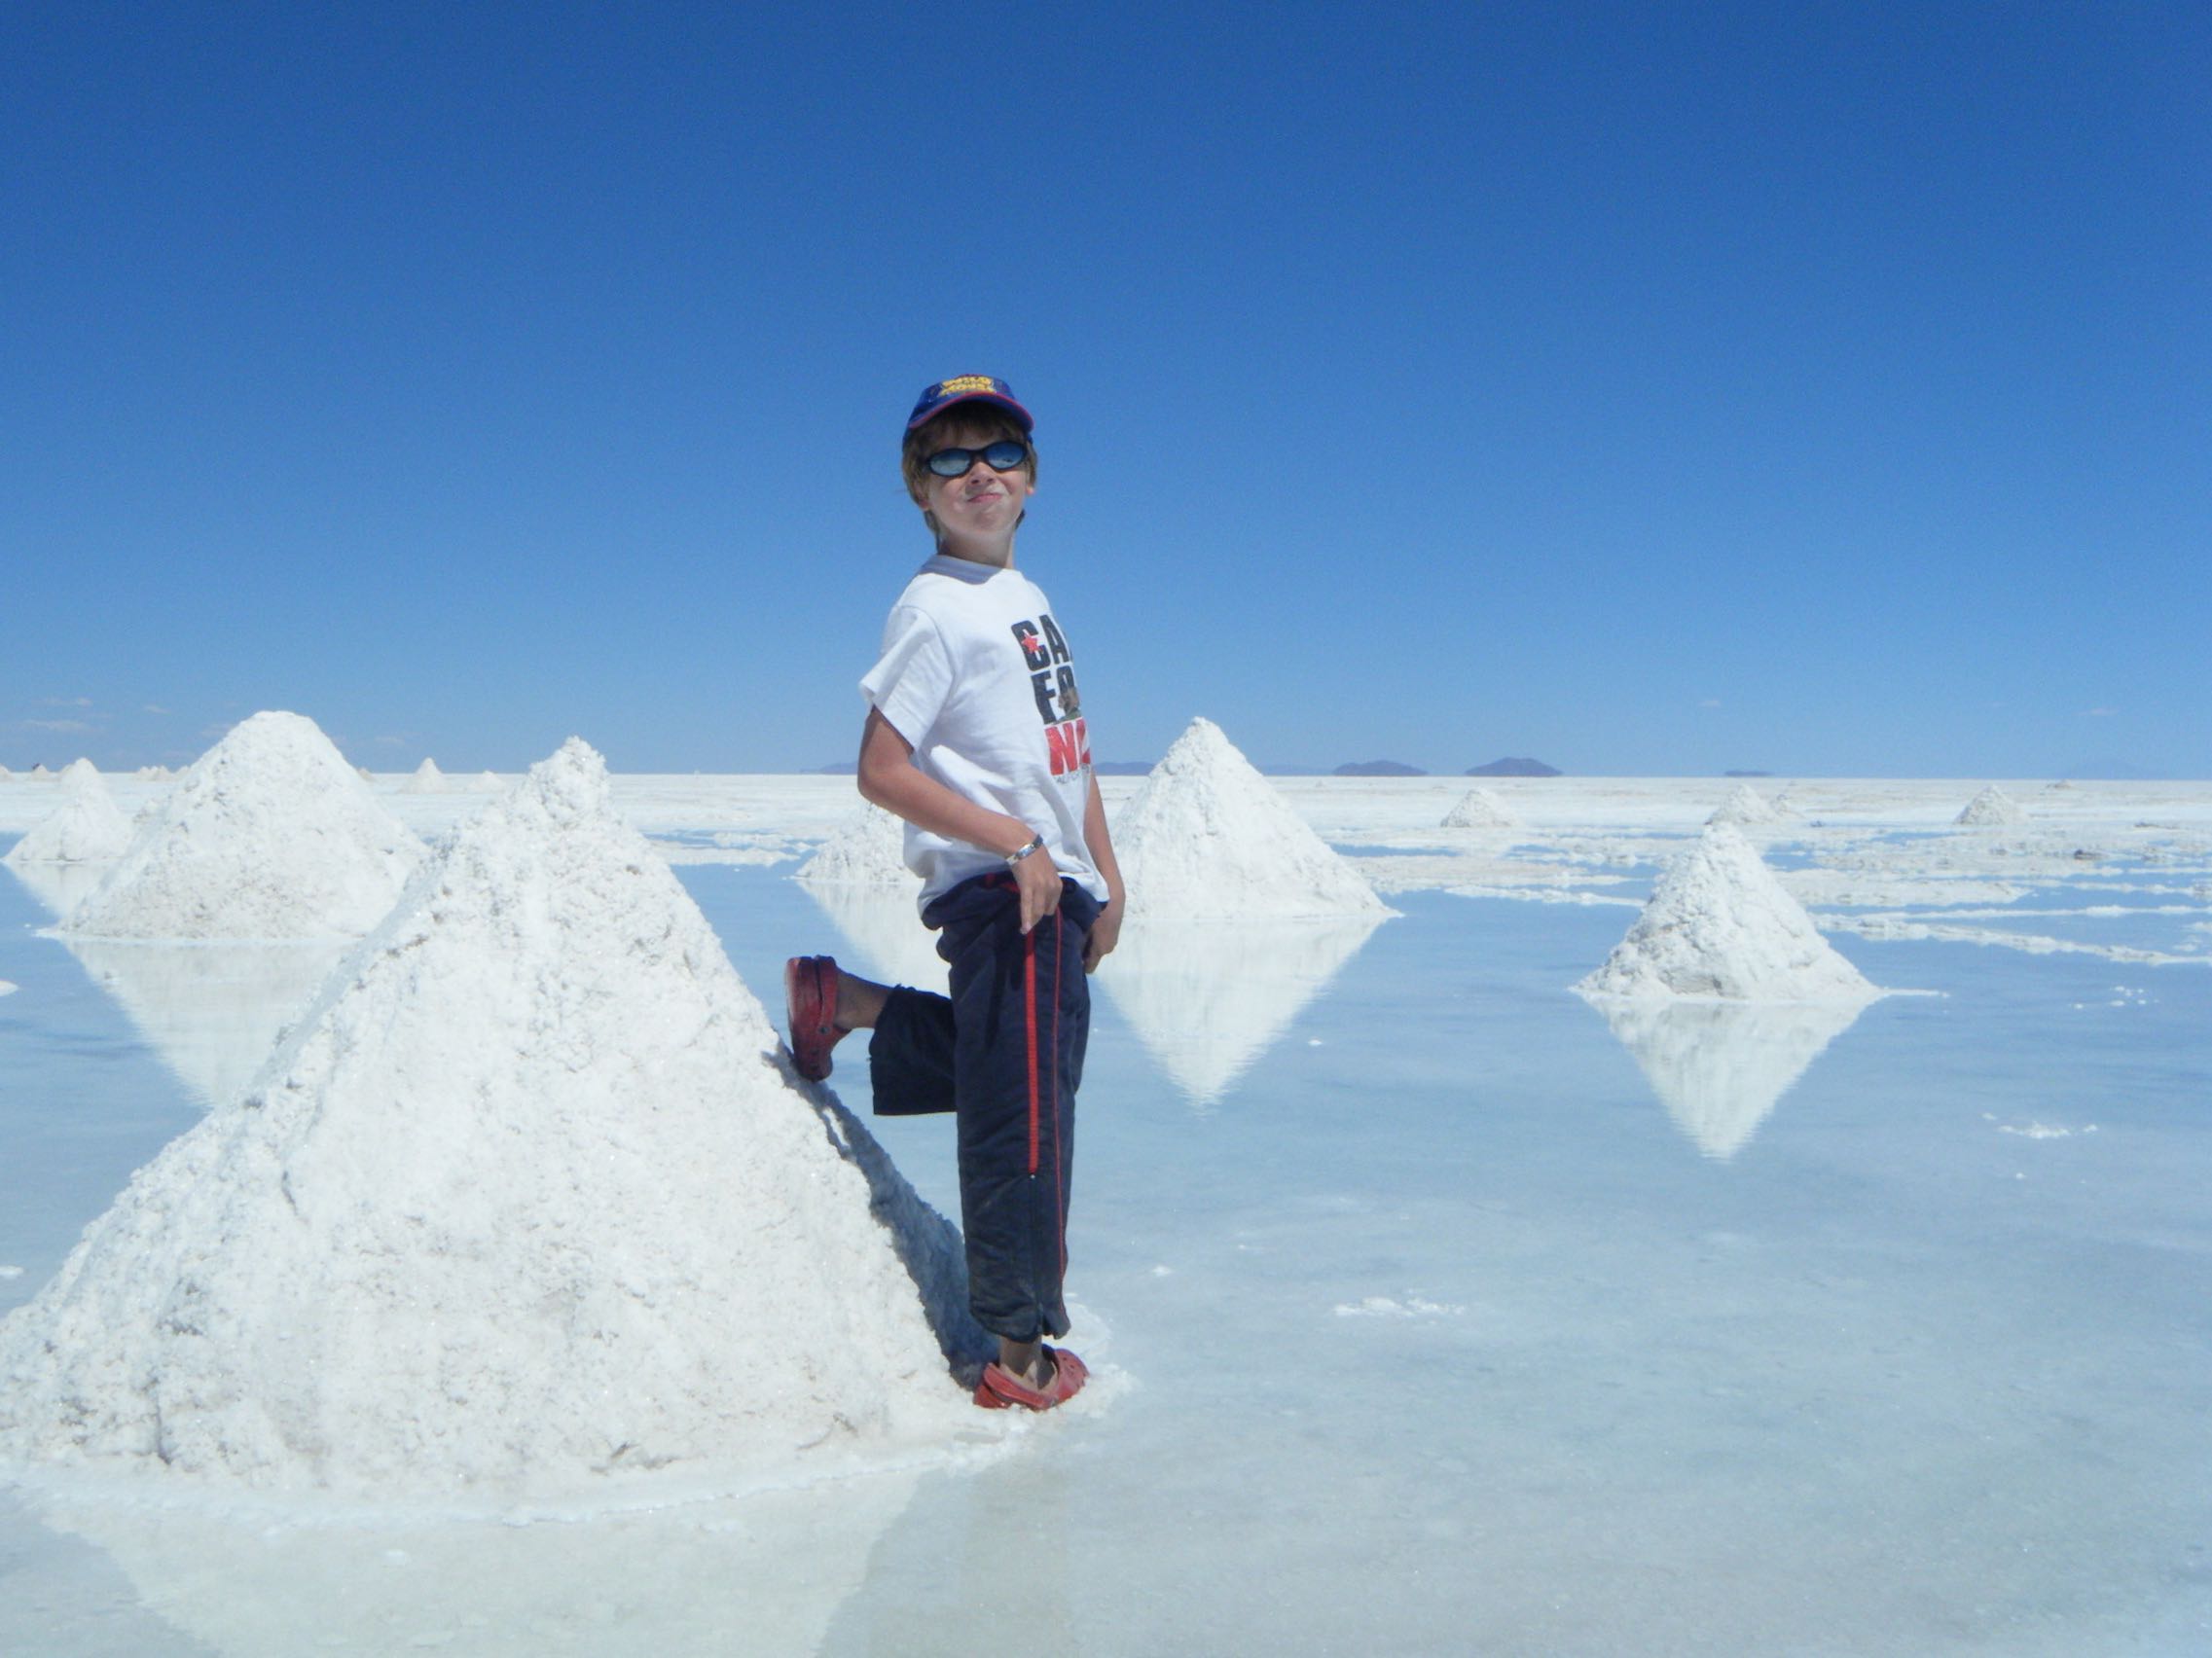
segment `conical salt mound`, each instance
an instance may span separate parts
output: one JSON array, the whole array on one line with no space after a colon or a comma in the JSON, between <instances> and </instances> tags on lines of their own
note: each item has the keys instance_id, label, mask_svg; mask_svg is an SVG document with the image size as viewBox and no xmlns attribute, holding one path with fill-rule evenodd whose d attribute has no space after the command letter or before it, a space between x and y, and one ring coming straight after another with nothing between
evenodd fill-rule
<instances>
[{"instance_id":1,"label":"conical salt mound","mask_svg":"<svg viewBox=\"0 0 2212 1658\"><path fill-rule=\"evenodd\" d=\"M95 767L82 758L66 768L61 776L66 793L62 806L28 832L1 861L16 867L36 863L76 863L120 859L131 845L131 822L121 812Z\"/></svg>"},{"instance_id":2,"label":"conical salt mound","mask_svg":"<svg viewBox=\"0 0 2212 1658\"><path fill-rule=\"evenodd\" d=\"M446 787L446 777L432 758L426 757L402 785L404 792L420 793L442 793Z\"/></svg>"},{"instance_id":3,"label":"conical salt mound","mask_svg":"<svg viewBox=\"0 0 2212 1658\"><path fill-rule=\"evenodd\" d=\"M1781 814L1773 805L1747 784L1740 784L1731 794L1707 819L1707 823L1725 823L1740 826L1765 826L1781 821Z\"/></svg>"},{"instance_id":4,"label":"conical salt mound","mask_svg":"<svg viewBox=\"0 0 2212 1658\"><path fill-rule=\"evenodd\" d=\"M421 844L384 811L313 722L298 714L263 711L236 726L188 772L103 883L69 916L67 930L96 936L153 939L280 939L366 934L388 912L422 855Z\"/></svg>"},{"instance_id":5,"label":"conical salt mound","mask_svg":"<svg viewBox=\"0 0 2212 1658\"><path fill-rule=\"evenodd\" d=\"M144 1168L41 1294L0 1325L0 1458L151 1468L269 1489L507 1497L572 1496L680 1470L689 1484L858 1464L973 1429L975 1415L945 1358L974 1339L947 1310L964 1301L955 1232L912 1194L853 1119L787 1079L766 1018L671 871L613 811L599 757L574 740L462 828L384 924L346 960L255 1081Z\"/></svg>"},{"instance_id":6,"label":"conical salt mound","mask_svg":"<svg viewBox=\"0 0 2212 1658\"><path fill-rule=\"evenodd\" d=\"M1991 784L1984 787L1960 812L1954 820L1955 825L1980 827L2013 825L2026 821L2027 815L2023 809L1995 785Z\"/></svg>"},{"instance_id":7,"label":"conical salt mound","mask_svg":"<svg viewBox=\"0 0 2212 1658\"><path fill-rule=\"evenodd\" d=\"M1521 820L1491 791L1479 787L1469 790L1444 817L1441 826L1448 828L1501 828L1521 826Z\"/></svg>"},{"instance_id":8,"label":"conical salt mound","mask_svg":"<svg viewBox=\"0 0 2212 1658\"><path fill-rule=\"evenodd\" d=\"M1129 891L1129 912L1191 919L1392 914L1362 877L1305 823L1211 721L1197 717L1120 811L1113 825L1114 849Z\"/></svg>"},{"instance_id":9,"label":"conical salt mound","mask_svg":"<svg viewBox=\"0 0 2212 1658\"><path fill-rule=\"evenodd\" d=\"M1585 995L1629 998L1699 997L1748 1001L1803 1002L1867 999L1882 993L1826 941L1799 903L1785 890L1737 829L1717 822L1662 873L1645 909L1603 966L1575 987Z\"/></svg>"},{"instance_id":10,"label":"conical salt mound","mask_svg":"<svg viewBox=\"0 0 2212 1658\"><path fill-rule=\"evenodd\" d=\"M800 882L823 884L859 884L913 890L919 880L905 863L905 823L893 813L872 804L865 805L860 814L834 833L795 873Z\"/></svg>"}]
</instances>

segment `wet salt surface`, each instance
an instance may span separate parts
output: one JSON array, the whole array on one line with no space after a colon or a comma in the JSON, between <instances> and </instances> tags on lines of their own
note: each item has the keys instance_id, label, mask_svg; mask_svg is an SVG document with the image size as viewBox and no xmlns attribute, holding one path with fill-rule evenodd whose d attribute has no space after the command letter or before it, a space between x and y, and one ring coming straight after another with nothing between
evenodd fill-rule
<instances>
[{"instance_id":1,"label":"wet salt surface","mask_svg":"<svg viewBox=\"0 0 2212 1658\"><path fill-rule=\"evenodd\" d=\"M1070 1279L1130 1385L1094 1411L1040 1421L1014 1454L988 1465L524 1528L206 1515L24 1496L0 1500L0 1648L62 1655L345 1652L968 1652L1010 1629L1087 1652L1384 1650L1579 1653L2190 1653L2212 1641L2212 1314L2208 1312L2212 971L1831 934L1873 981L1944 992L1875 1003L1838 1031L1639 1031L1633 1046L1564 988L1606 956L1629 913L1403 892L1388 921L1203 1105L1178 1085L1131 1019L1145 999L1101 994L1082 1107ZM85 1222L199 1107L124 1012L54 940L25 891L0 879L0 1310L35 1294ZM682 871L749 985L771 988L786 953L864 948L782 871L704 865ZM884 1119L879 1137L932 1203L955 1205L949 1124ZM2166 950L2188 917L2100 918L2100 938ZM865 1063L849 1041L835 1085L865 1111Z\"/></svg>"}]
</instances>

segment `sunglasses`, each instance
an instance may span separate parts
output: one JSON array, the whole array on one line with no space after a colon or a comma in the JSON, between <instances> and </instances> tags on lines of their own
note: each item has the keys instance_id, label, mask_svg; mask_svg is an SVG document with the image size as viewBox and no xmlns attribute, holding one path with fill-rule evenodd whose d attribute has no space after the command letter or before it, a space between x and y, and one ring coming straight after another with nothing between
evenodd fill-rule
<instances>
[{"instance_id":1,"label":"sunglasses","mask_svg":"<svg viewBox=\"0 0 2212 1658\"><path fill-rule=\"evenodd\" d=\"M945 479L961 478L969 472L979 458L996 471L1004 472L1020 466L1030 457L1029 446L1018 441L1002 440L980 449L949 448L935 451L926 458L925 465L930 473Z\"/></svg>"}]
</instances>

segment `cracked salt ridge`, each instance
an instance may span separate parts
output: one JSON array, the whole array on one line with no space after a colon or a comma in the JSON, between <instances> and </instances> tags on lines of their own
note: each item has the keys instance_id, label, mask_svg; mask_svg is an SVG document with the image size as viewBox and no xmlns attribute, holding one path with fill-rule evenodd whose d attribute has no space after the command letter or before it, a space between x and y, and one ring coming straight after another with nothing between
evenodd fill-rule
<instances>
[{"instance_id":1,"label":"cracked salt ridge","mask_svg":"<svg viewBox=\"0 0 2212 1658\"><path fill-rule=\"evenodd\" d=\"M1916 921L1900 916L1815 917L1823 931L1847 932L1877 942L1920 941L1952 942L2008 948L2034 955L2078 954L2143 965L2212 964L2212 958L2146 950L2134 947L2064 941L2047 936Z\"/></svg>"}]
</instances>

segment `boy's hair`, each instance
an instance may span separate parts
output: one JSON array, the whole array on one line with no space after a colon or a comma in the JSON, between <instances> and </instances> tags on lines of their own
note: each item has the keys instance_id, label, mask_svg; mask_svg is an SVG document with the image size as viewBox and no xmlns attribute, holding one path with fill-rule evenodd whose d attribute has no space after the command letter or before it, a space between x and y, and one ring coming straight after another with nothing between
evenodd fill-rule
<instances>
[{"instance_id":1,"label":"boy's hair","mask_svg":"<svg viewBox=\"0 0 2212 1658\"><path fill-rule=\"evenodd\" d=\"M1037 475L1037 458L1032 436L1010 413L981 401L968 401L953 405L934 417L905 434L901 451L901 472L913 502L923 504L927 456L944 446L942 440L947 427L958 425L979 434L985 445L1003 440L1019 441L1030 449L1023 469L1033 486Z\"/></svg>"}]
</instances>

